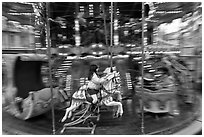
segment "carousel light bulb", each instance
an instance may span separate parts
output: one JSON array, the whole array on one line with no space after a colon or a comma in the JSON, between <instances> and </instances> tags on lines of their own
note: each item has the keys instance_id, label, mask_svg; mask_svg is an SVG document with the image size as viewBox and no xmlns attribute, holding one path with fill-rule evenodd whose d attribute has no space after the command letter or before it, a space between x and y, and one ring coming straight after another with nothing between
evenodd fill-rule
<instances>
[{"instance_id":1,"label":"carousel light bulb","mask_svg":"<svg viewBox=\"0 0 204 137\"><path fill-rule=\"evenodd\" d=\"M92 48L95 48L96 46L96 44L94 44L93 43Z\"/></svg>"},{"instance_id":2,"label":"carousel light bulb","mask_svg":"<svg viewBox=\"0 0 204 137\"><path fill-rule=\"evenodd\" d=\"M102 48L100 47L104 46L102 44L98 44L98 47Z\"/></svg>"},{"instance_id":3,"label":"carousel light bulb","mask_svg":"<svg viewBox=\"0 0 204 137\"><path fill-rule=\"evenodd\" d=\"M76 36L75 39L76 41L80 41L80 36Z\"/></svg>"},{"instance_id":4,"label":"carousel light bulb","mask_svg":"<svg viewBox=\"0 0 204 137\"><path fill-rule=\"evenodd\" d=\"M116 18L114 21L114 30L118 30L118 20Z\"/></svg>"},{"instance_id":5,"label":"carousel light bulb","mask_svg":"<svg viewBox=\"0 0 204 137\"><path fill-rule=\"evenodd\" d=\"M125 53L130 54L131 54L131 51L128 51Z\"/></svg>"},{"instance_id":6,"label":"carousel light bulb","mask_svg":"<svg viewBox=\"0 0 204 137\"><path fill-rule=\"evenodd\" d=\"M118 42L119 40L119 36L118 35L114 35L114 44L117 45L120 43Z\"/></svg>"},{"instance_id":7,"label":"carousel light bulb","mask_svg":"<svg viewBox=\"0 0 204 137\"><path fill-rule=\"evenodd\" d=\"M79 21L77 20L75 20L75 24L79 24Z\"/></svg>"},{"instance_id":8,"label":"carousel light bulb","mask_svg":"<svg viewBox=\"0 0 204 137\"><path fill-rule=\"evenodd\" d=\"M114 26L114 30L118 30L118 26Z\"/></svg>"},{"instance_id":9,"label":"carousel light bulb","mask_svg":"<svg viewBox=\"0 0 204 137\"><path fill-rule=\"evenodd\" d=\"M76 36L75 39L75 45L78 46L80 45L80 36Z\"/></svg>"},{"instance_id":10,"label":"carousel light bulb","mask_svg":"<svg viewBox=\"0 0 204 137\"><path fill-rule=\"evenodd\" d=\"M79 31L79 20L75 20L75 31Z\"/></svg>"},{"instance_id":11,"label":"carousel light bulb","mask_svg":"<svg viewBox=\"0 0 204 137\"><path fill-rule=\"evenodd\" d=\"M124 31L124 35L127 36L128 35L128 31L126 31L128 30Z\"/></svg>"},{"instance_id":12,"label":"carousel light bulb","mask_svg":"<svg viewBox=\"0 0 204 137\"><path fill-rule=\"evenodd\" d=\"M119 38L119 36L118 35L114 35L114 40L118 40Z\"/></svg>"},{"instance_id":13,"label":"carousel light bulb","mask_svg":"<svg viewBox=\"0 0 204 137\"><path fill-rule=\"evenodd\" d=\"M114 45L119 45L119 43L120 42L116 41L115 40Z\"/></svg>"},{"instance_id":14,"label":"carousel light bulb","mask_svg":"<svg viewBox=\"0 0 204 137\"><path fill-rule=\"evenodd\" d=\"M79 26L77 24L75 27L75 31L79 31Z\"/></svg>"}]
</instances>

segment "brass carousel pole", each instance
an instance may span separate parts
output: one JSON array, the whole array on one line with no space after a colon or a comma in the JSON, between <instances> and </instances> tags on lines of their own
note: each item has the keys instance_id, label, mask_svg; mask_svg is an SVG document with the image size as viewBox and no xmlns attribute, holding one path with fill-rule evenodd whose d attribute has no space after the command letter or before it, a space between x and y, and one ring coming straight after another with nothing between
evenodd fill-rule
<instances>
[{"instance_id":1,"label":"brass carousel pole","mask_svg":"<svg viewBox=\"0 0 204 137\"><path fill-rule=\"evenodd\" d=\"M53 95L53 90L52 81L52 77L51 62L51 51L50 36L50 29L49 14L49 2L47 2L46 5L46 19L47 23L46 27L47 31L47 37L48 51L49 67L49 82L51 93L51 101L52 117L52 127L53 133L55 136L55 130L56 132L55 127L55 115L54 110Z\"/></svg>"},{"instance_id":2,"label":"brass carousel pole","mask_svg":"<svg viewBox=\"0 0 204 137\"><path fill-rule=\"evenodd\" d=\"M144 80L144 26L145 22L144 11L144 2L142 2L142 49L141 47L142 51L142 79L141 83L142 93L141 98L142 102L141 100L142 115L141 130L142 134L144 134L144 107L143 109L144 105L143 101L144 97L144 87L143 86L144 82L143 84Z\"/></svg>"}]
</instances>

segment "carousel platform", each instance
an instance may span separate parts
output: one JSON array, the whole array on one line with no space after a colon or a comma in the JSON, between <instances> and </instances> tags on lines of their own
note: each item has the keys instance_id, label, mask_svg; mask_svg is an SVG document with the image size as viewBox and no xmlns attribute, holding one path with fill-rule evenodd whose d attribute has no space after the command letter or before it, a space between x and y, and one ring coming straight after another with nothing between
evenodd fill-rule
<instances>
[{"instance_id":1,"label":"carousel platform","mask_svg":"<svg viewBox=\"0 0 204 137\"><path fill-rule=\"evenodd\" d=\"M183 100L178 98L179 107L180 111L180 115L174 116L167 114L158 114L156 115L152 113L144 113L144 134L153 135L170 135L174 134L179 135L187 135L202 134L202 99L200 95L196 95L195 104L187 104L182 101ZM139 100L137 96L133 96L132 98L123 100L124 112L124 116L118 119L112 119L112 111L101 111L101 117L97 124L95 131L95 135L142 135L141 128L141 116L137 112L139 105ZM2 134L13 135L48 135L52 134L52 120L51 111L39 116L24 121L16 118L7 113L3 107L2 112ZM58 122L62 117L64 115L64 111L60 110L55 110L55 117L56 125L55 123L56 130L56 134L60 135L60 131L63 127L63 123ZM88 133L82 130L67 130L62 134L73 135L86 135L90 133Z\"/></svg>"}]
</instances>

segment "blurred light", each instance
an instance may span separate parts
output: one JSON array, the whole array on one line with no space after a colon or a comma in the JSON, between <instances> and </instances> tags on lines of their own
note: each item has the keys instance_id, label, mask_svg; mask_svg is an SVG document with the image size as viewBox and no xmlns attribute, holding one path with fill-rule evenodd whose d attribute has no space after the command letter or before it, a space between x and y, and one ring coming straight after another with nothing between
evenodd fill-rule
<instances>
[{"instance_id":1,"label":"blurred light","mask_svg":"<svg viewBox=\"0 0 204 137\"><path fill-rule=\"evenodd\" d=\"M60 45L59 48L69 48L69 46L64 45Z\"/></svg>"},{"instance_id":2,"label":"blurred light","mask_svg":"<svg viewBox=\"0 0 204 137\"><path fill-rule=\"evenodd\" d=\"M100 51L98 54L101 55L104 53Z\"/></svg>"},{"instance_id":3,"label":"blurred light","mask_svg":"<svg viewBox=\"0 0 204 137\"><path fill-rule=\"evenodd\" d=\"M128 44L125 46L130 47L131 47L131 44Z\"/></svg>"},{"instance_id":4,"label":"blurred light","mask_svg":"<svg viewBox=\"0 0 204 137\"><path fill-rule=\"evenodd\" d=\"M144 66L144 68L150 68L151 66L152 65L148 65Z\"/></svg>"},{"instance_id":5,"label":"blurred light","mask_svg":"<svg viewBox=\"0 0 204 137\"><path fill-rule=\"evenodd\" d=\"M79 31L79 22L76 18L75 23L75 31Z\"/></svg>"},{"instance_id":6,"label":"blurred light","mask_svg":"<svg viewBox=\"0 0 204 137\"><path fill-rule=\"evenodd\" d=\"M149 72L155 72L155 70L149 70Z\"/></svg>"},{"instance_id":7,"label":"blurred light","mask_svg":"<svg viewBox=\"0 0 204 137\"><path fill-rule=\"evenodd\" d=\"M92 48L94 48L98 45L94 44L93 43Z\"/></svg>"},{"instance_id":8,"label":"blurred light","mask_svg":"<svg viewBox=\"0 0 204 137\"><path fill-rule=\"evenodd\" d=\"M80 36L75 36L75 45L78 46L80 45Z\"/></svg>"},{"instance_id":9,"label":"blurred light","mask_svg":"<svg viewBox=\"0 0 204 137\"><path fill-rule=\"evenodd\" d=\"M63 35L63 39L66 39L68 37L64 36Z\"/></svg>"},{"instance_id":10,"label":"blurred light","mask_svg":"<svg viewBox=\"0 0 204 137\"><path fill-rule=\"evenodd\" d=\"M37 14L35 13L9 13L7 14L14 15L28 15L29 16Z\"/></svg>"},{"instance_id":11,"label":"blurred light","mask_svg":"<svg viewBox=\"0 0 204 137\"><path fill-rule=\"evenodd\" d=\"M57 34L58 37L62 37L64 35L60 34Z\"/></svg>"},{"instance_id":12,"label":"blurred light","mask_svg":"<svg viewBox=\"0 0 204 137\"><path fill-rule=\"evenodd\" d=\"M67 56L66 60L67 59L76 59L78 57L76 56Z\"/></svg>"},{"instance_id":13,"label":"blurred light","mask_svg":"<svg viewBox=\"0 0 204 137\"><path fill-rule=\"evenodd\" d=\"M67 56L69 54L65 53L59 53L59 55L63 56Z\"/></svg>"},{"instance_id":14,"label":"blurred light","mask_svg":"<svg viewBox=\"0 0 204 137\"><path fill-rule=\"evenodd\" d=\"M132 54L141 54L143 52L139 51L133 51Z\"/></svg>"},{"instance_id":15,"label":"blurred light","mask_svg":"<svg viewBox=\"0 0 204 137\"><path fill-rule=\"evenodd\" d=\"M118 20L116 18L114 21L114 30L118 30Z\"/></svg>"},{"instance_id":16,"label":"blurred light","mask_svg":"<svg viewBox=\"0 0 204 137\"><path fill-rule=\"evenodd\" d=\"M138 63L138 64L142 64L142 61L141 61L139 62ZM146 61L143 62L146 63Z\"/></svg>"},{"instance_id":17,"label":"blurred light","mask_svg":"<svg viewBox=\"0 0 204 137\"><path fill-rule=\"evenodd\" d=\"M125 30L124 32L124 36L127 36L129 31Z\"/></svg>"},{"instance_id":18,"label":"blurred light","mask_svg":"<svg viewBox=\"0 0 204 137\"><path fill-rule=\"evenodd\" d=\"M155 77L157 77L161 76L161 74L155 74Z\"/></svg>"},{"instance_id":19,"label":"blurred light","mask_svg":"<svg viewBox=\"0 0 204 137\"><path fill-rule=\"evenodd\" d=\"M114 58L128 58L130 56L128 55L118 55L116 56L112 57Z\"/></svg>"},{"instance_id":20,"label":"blurred light","mask_svg":"<svg viewBox=\"0 0 204 137\"><path fill-rule=\"evenodd\" d=\"M66 60L62 62L67 62L71 63L73 61L67 60Z\"/></svg>"},{"instance_id":21,"label":"blurred light","mask_svg":"<svg viewBox=\"0 0 204 137\"><path fill-rule=\"evenodd\" d=\"M79 22L78 20L75 20L75 25L80 23Z\"/></svg>"},{"instance_id":22,"label":"blurred light","mask_svg":"<svg viewBox=\"0 0 204 137\"><path fill-rule=\"evenodd\" d=\"M135 57L132 59L137 60L141 60L143 58L141 57Z\"/></svg>"},{"instance_id":23,"label":"blurred light","mask_svg":"<svg viewBox=\"0 0 204 137\"><path fill-rule=\"evenodd\" d=\"M119 44L118 39L119 41L119 36L118 35L114 35L114 45L118 45Z\"/></svg>"},{"instance_id":24,"label":"blurred light","mask_svg":"<svg viewBox=\"0 0 204 137\"><path fill-rule=\"evenodd\" d=\"M125 52L128 54L131 54L131 52L129 51Z\"/></svg>"},{"instance_id":25,"label":"blurred light","mask_svg":"<svg viewBox=\"0 0 204 137\"><path fill-rule=\"evenodd\" d=\"M175 14L183 12L179 10L180 11L157 11L154 13L159 14Z\"/></svg>"},{"instance_id":26,"label":"blurred light","mask_svg":"<svg viewBox=\"0 0 204 137\"><path fill-rule=\"evenodd\" d=\"M35 49L43 50L47 50L47 48L37 48Z\"/></svg>"},{"instance_id":27,"label":"blurred light","mask_svg":"<svg viewBox=\"0 0 204 137\"><path fill-rule=\"evenodd\" d=\"M102 44L98 44L99 47L101 48L103 45Z\"/></svg>"}]
</instances>

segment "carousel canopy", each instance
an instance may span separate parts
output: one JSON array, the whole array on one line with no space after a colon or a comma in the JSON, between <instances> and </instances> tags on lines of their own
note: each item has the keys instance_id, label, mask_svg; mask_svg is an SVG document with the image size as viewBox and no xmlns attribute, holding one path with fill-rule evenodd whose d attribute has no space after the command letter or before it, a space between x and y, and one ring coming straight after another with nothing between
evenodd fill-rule
<instances>
[{"instance_id":1,"label":"carousel canopy","mask_svg":"<svg viewBox=\"0 0 204 137\"><path fill-rule=\"evenodd\" d=\"M16 21L21 23L23 25L30 25L34 26L35 19L35 15L34 10L32 5L27 3L13 2L2 2L2 16L4 16L8 18L8 20Z\"/></svg>"},{"instance_id":2,"label":"carousel canopy","mask_svg":"<svg viewBox=\"0 0 204 137\"><path fill-rule=\"evenodd\" d=\"M195 11L198 6L201 5L201 2L166 2L158 3L154 2L154 7L156 11L155 10L154 16L150 19L155 20L159 21L158 22L158 24L167 23L171 23L174 19L181 18L185 15L194 11Z\"/></svg>"}]
</instances>

